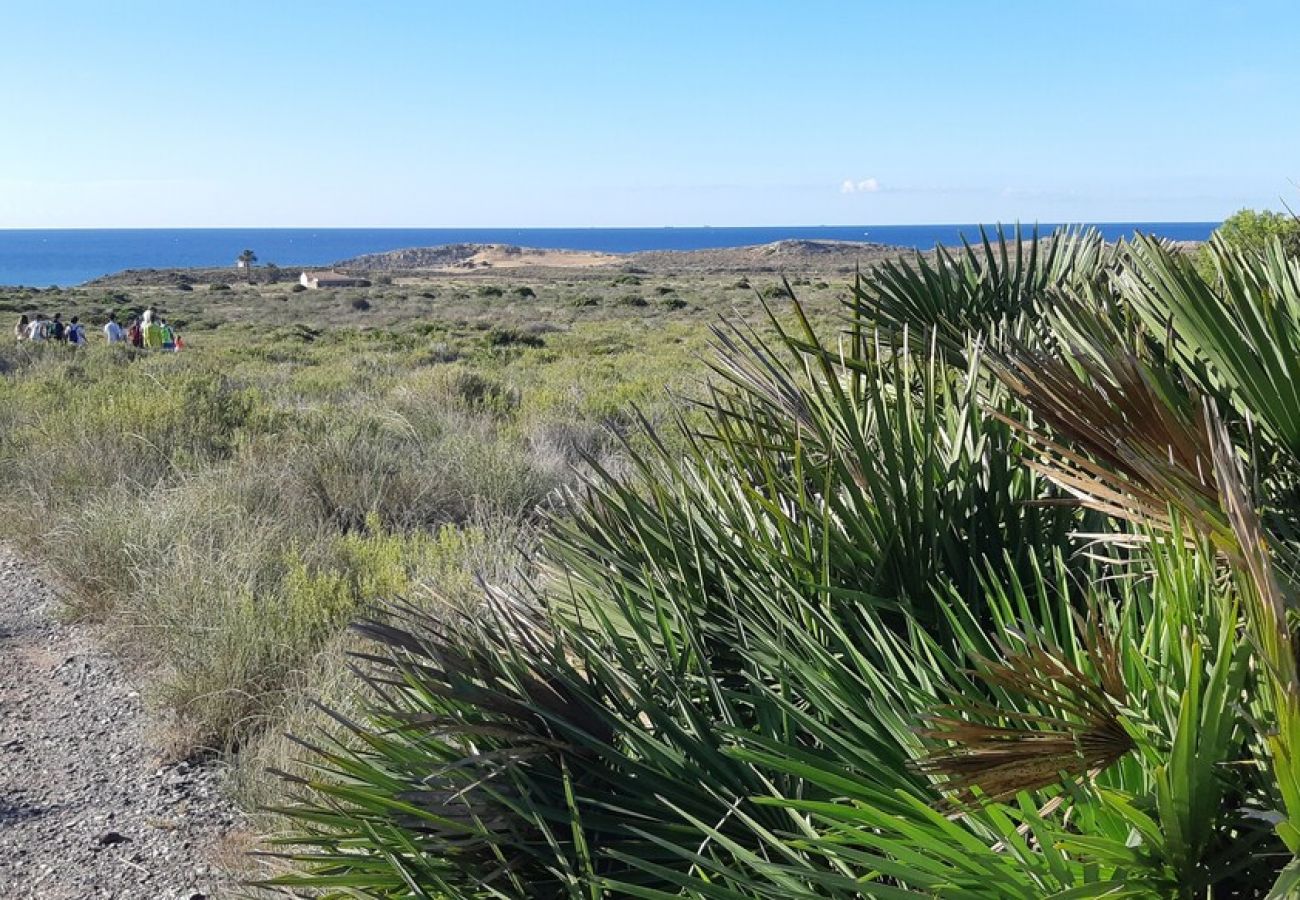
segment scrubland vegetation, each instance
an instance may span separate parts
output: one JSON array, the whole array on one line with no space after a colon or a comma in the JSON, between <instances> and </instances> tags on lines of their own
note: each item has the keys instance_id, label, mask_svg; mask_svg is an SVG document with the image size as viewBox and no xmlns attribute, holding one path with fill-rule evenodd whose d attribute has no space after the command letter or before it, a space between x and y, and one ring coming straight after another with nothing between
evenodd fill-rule
<instances>
[{"instance_id":1,"label":"scrubland vegetation","mask_svg":"<svg viewBox=\"0 0 1300 900\"><path fill-rule=\"evenodd\" d=\"M273 804L278 888L311 896L752 898L1291 897L1300 880L1300 696L1294 628L1300 569L1300 265L1275 234L1256 248L1220 239L1200 258L1144 238L1116 247L1077 233L1044 244L1003 241L874 268L852 287L752 283L770 306L713 284L585 283L455 299L436 312L417 294L360 311L342 294L315 320L268 326L274 307L252 305L201 349L176 356L6 352L0 407L6 528L51 561L77 591L75 613L108 621L127 649L158 668L160 699L177 712L180 746L237 748L245 800ZM727 296L746 299L709 340L705 326ZM328 720L304 702L317 694L338 714Z\"/></svg>"},{"instance_id":2,"label":"scrubland vegetation","mask_svg":"<svg viewBox=\"0 0 1300 900\"><path fill-rule=\"evenodd\" d=\"M706 325L735 300L756 311L752 297L702 282L660 284L682 306L626 304L616 274L575 284L448 283L354 291L298 293L283 285L237 286L219 299L161 287L0 293L0 309L74 311L96 323L108 312L157 303L182 327L190 349L179 354L141 354L106 346L94 332L90 350L22 345L0 351L0 499L7 536L28 548L69 586L69 615L104 623L123 651L151 670L155 701L170 713L169 752L237 752L237 789L250 809L272 798L266 766L287 767L286 720L311 730L322 716L308 712L307 701L339 687L345 625L375 599L401 597L436 608L475 604L483 581L506 586L529 575L540 510L590 465L620 472L627 465L623 441L639 442L636 415L661 423L674 411L673 389L692 391L704 368Z\"/></svg>"}]
</instances>

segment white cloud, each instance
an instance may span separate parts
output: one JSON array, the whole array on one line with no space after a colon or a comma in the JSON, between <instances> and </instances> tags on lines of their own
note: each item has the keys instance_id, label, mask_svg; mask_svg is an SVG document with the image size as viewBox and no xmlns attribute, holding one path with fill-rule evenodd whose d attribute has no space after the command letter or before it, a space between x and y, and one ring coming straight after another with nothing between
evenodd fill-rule
<instances>
[{"instance_id":1,"label":"white cloud","mask_svg":"<svg viewBox=\"0 0 1300 900\"><path fill-rule=\"evenodd\" d=\"M880 185L877 178L872 177L856 181L849 179L844 180L841 185L840 190L841 194L864 193L874 193L880 191Z\"/></svg>"}]
</instances>

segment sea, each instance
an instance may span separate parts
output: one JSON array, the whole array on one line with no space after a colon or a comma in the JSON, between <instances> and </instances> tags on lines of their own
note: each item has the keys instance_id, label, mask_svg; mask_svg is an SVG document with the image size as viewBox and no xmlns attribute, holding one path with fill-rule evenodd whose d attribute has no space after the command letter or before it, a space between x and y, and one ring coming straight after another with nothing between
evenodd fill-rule
<instances>
[{"instance_id":1,"label":"sea","mask_svg":"<svg viewBox=\"0 0 1300 900\"><path fill-rule=\"evenodd\" d=\"M0 229L0 285L69 287L125 269L229 266L244 249L252 249L261 264L273 263L282 267L321 266L362 254L454 243L503 243L530 247L624 253L655 250L696 250L746 246L788 239L862 241L922 249L980 239L978 224L927 225L607 228L480 228L72 229ZM1114 222L1094 224L1107 240L1121 239L1139 231L1175 240L1205 240L1218 222ZM1038 224L1041 235L1057 229L1057 224Z\"/></svg>"}]
</instances>

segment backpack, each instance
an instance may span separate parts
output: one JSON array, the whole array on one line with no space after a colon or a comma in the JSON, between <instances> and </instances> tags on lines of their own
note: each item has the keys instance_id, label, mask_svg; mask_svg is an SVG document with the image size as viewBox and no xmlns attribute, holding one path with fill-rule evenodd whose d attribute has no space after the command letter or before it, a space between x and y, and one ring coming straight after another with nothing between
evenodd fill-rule
<instances>
[{"instance_id":1,"label":"backpack","mask_svg":"<svg viewBox=\"0 0 1300 900\"><path fill-rule=\"evenodd\" d=\"M132 323L127 330L127 338L130 344L135 347L140 347L142 344L142 334L141 329L138 323Z\"/></svg>"}]
</instances>

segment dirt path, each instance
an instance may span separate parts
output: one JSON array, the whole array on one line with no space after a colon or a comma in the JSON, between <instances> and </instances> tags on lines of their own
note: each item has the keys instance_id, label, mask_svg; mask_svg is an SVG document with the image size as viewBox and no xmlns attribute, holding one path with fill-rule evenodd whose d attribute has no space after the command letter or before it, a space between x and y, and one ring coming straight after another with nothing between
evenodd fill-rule
<instances>
[{"instance_id":1,"label":"dirt path","mask_svg":"<svg viewBox=\"0 0 1300 900\"><path fill-rule=\"evenodd\" d=\"M0 544L0 896L6 900L84 898L209 898L223 895L224 882L210 858L219 841L241 823L237 814L222 797L215 768L184 763L162 764L150 746L149 721L137 689L111 656L97 647L89 629L60 624L53 615L58 596L10 549Z\"/></svg>"}]
</instances>

